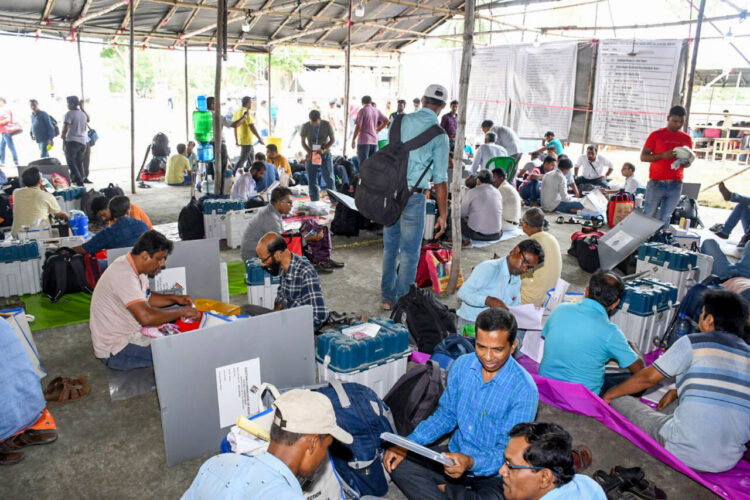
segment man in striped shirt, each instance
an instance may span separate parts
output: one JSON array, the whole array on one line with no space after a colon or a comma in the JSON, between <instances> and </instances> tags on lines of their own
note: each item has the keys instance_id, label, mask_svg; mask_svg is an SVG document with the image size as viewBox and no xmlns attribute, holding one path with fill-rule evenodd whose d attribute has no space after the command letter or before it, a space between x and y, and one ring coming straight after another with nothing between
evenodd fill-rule
<instances>
[{"instance_id":1,"label":"man in striped shirt","mask_svg":"<svg viewBox=\"0 0 750 500\"><path fill-rule=\"evenodd\" d=\"M603 399L620 413L642 429L688 466L697 470L716 473L732 469L742 457L750 440L750 347L746 342L746 329L748 317L748 304L736 293L726 290L707 290L702 297L702 311L698 324L700 333L687 335L679 339L653 364L604 394ZM658 384L666 377L676 377L676 390L669 391L661 400L656 411L628 396Z\"/></svg>"},{"instance_id":2,"label":"man in striped shirt","mask_svg":"<svg viewBox=\"0 0 750 500\"><path fill-rule=\"evenodd\" d=\"M383 461L394 482L409 499L439 499L447 497L473 498L477 495L502 498L502 486L497 474L503 464L503 453L509 439L509 431L518 423L535 420L538 402L538 391L532 378L511 356L516 347L516 319L505 309L491 308L479 314L476 321L476 352L459 357L451 366L445 391L442 395L437 410L427 419L420 423L407 438L421 445L430 445L443 436L455 430L447 446L432 446L454 462L449 466L420 460L399 447L393 447L386 451Z\"/></svg>"}]
</instances>

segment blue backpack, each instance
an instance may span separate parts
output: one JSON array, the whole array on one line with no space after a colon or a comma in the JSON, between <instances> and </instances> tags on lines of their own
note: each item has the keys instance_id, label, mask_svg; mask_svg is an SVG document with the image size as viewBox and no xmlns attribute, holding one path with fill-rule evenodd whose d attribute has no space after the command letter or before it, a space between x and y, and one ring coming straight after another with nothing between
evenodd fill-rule
<instances>
[{"instance_id":1,"label":"blue backpack","mask_svg":"<svg viewBox=\"0 0 750 500\"><path fill-rule=\"evenodd\" d=\"M430 359L436 361L444 370L448 370L455 359L464 354L475 352L474 340L457 334L451 334L436 345L433 353Z\"/></svg>"},{"instance_id":2,"label":"blue backpack","mask_svg":"<svg viewBox=\"0 0 750 500\"><path fill-rule=\"evenodd\" d=\"M355 383L342 383L334 378L328 386L316 390L329 397L336 413L337 424L352 435L354 439L352 444L348 445L335 441L330 450L336 470L342 480L360 496L368 495L383 496L388 492L388 484L382 462L383 451L380 438L381 432L395 432L390 410L377 396L374 391L363 385Z\"/></svg>"}]
</instances>

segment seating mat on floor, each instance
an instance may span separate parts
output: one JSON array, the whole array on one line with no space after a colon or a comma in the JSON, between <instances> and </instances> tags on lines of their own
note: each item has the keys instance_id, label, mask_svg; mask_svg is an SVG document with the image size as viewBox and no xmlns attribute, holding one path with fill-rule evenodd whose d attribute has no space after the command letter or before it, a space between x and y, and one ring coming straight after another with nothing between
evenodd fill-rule
<instances>
[{"instance_id":1,"label":"seating mat on floor","mask_svg":"<svg viewBox=\"0 0 750 500\"><path fill-rule=\"evenodd\" d=\"M32 332L44 329L85 322L89 321L91 296L83 292L63 295L58 302L52 303L46 295L41 294L25 295L21 297L26 306L26 313L34 316L34 321L29 323Z\"/></svg>"},{"instance_id":2,"label":"seating mat on floor","mask_svg":"<svg viewBox=\"0 0 750 500\"><path fill-rule=\"evenodd\" d=\"M247 288L245 282L245 267L244 262L240 260L241 261L232 261L227 263L229 296L247 293Z\"/></svg>"}]
</instances>

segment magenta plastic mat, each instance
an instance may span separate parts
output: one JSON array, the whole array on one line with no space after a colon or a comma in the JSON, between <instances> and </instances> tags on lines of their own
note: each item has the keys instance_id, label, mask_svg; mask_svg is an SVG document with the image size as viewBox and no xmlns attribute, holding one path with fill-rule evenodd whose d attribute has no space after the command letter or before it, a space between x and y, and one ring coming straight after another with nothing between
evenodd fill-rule
<instances>
[{"instance_id":1,"label":"magenta plastic mat","mask_svg":"<svg viewBox=\"0 0 750 500\"><path fill-rule=\"evenodd\" d=\"M631 423L583 385L558 381L537 375L539 365L527 356L517 359L532 375L538 387L540 400L545 403L566 411L594 418L610 429L618 433L649 454L710 489L714 493L728 499L750 499L750 463L743 460L732 470L717 474L696 472L688 467L644 432Z\"/></svg>"}]
</instances>

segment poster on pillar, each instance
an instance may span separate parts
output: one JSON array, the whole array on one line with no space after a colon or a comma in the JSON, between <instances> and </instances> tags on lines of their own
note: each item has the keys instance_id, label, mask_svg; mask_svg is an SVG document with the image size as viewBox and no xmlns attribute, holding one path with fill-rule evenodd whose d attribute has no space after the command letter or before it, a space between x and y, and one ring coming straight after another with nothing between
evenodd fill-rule
<instances>
[{"instance_id":1,"label":"poster on pillar","mask_svg":"<svg viewBox=\"0 0 750 500\"><path fill-rule=\"evenodd\" d=\"M546 131L553 131L558 139L563 140L567 139L572 118L574 99L577 56L577 42L555 42L535 46L531 45L517 46L515 53L511 90L511 126L521 138L540 139Z\"/></svg>"},{"instance_id":2,"label":"poster on pillar","mask_svg":"<svg viewBox=\"0 0 750 500\"><path fill-rule=\"evenodd\" d=\"M481 135L481 122L488 119L497 124L505 124L507 114L509 78L513 69L513 47L509 46L478 48L472 59L472 67L470 77L468 94L466 135L469 141ZM456 89L460 78L461 60L461 52L457 51L454 60Z\"/></svg>"},{"instance_id":3,"label":"poster on pillar","mask_svg":"<svg viewBox=\"0 0 750 500\"><path fill-rule=\"evenodd\" d=\"M641 148L651 131L664 127L667 112L672 105L683 40L600 40L598 51L590 135L592 142L629 147Z\"/></svg>"}]
</instances>

